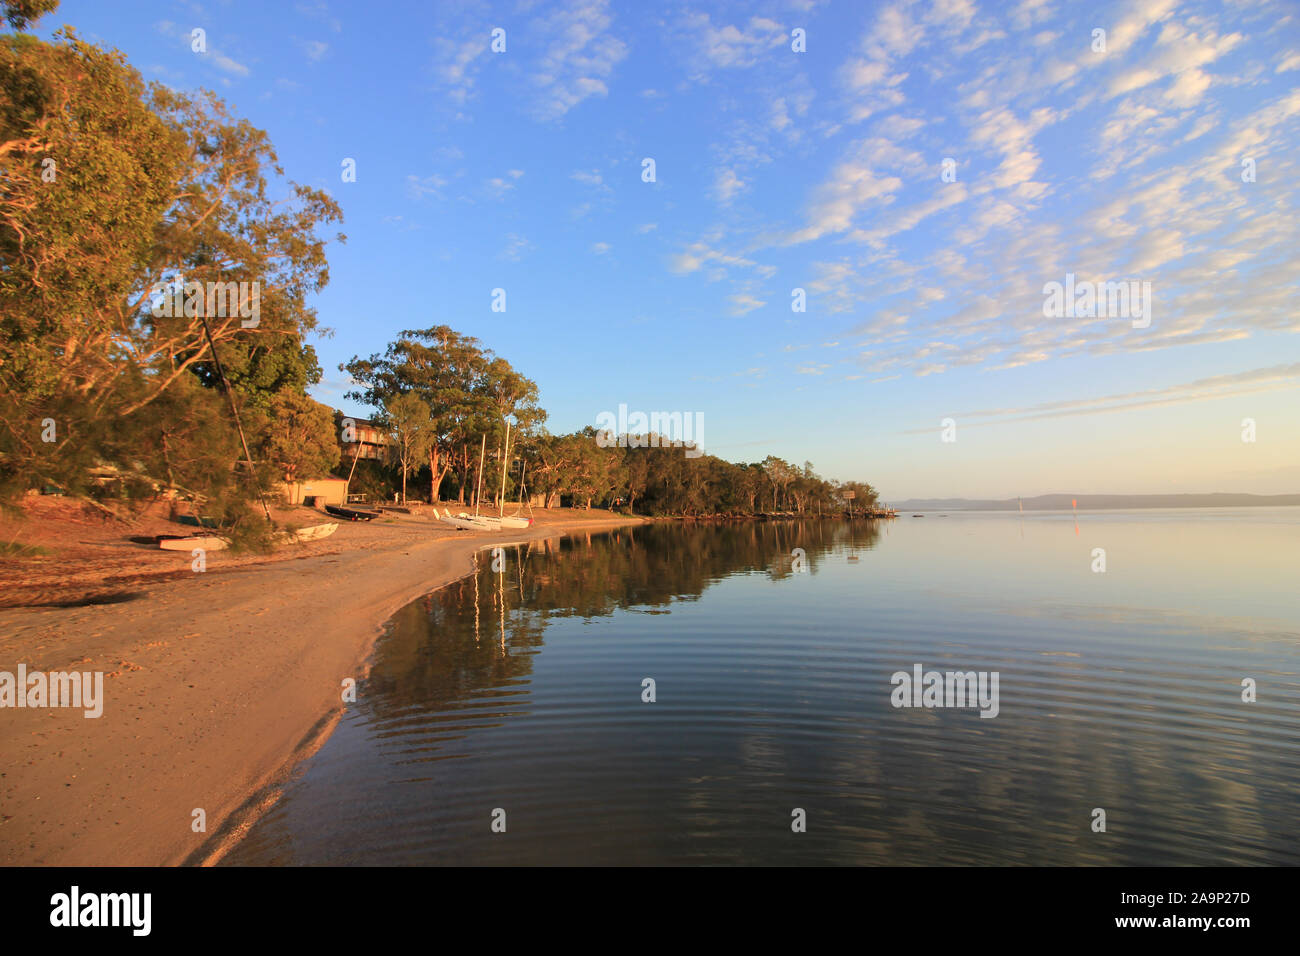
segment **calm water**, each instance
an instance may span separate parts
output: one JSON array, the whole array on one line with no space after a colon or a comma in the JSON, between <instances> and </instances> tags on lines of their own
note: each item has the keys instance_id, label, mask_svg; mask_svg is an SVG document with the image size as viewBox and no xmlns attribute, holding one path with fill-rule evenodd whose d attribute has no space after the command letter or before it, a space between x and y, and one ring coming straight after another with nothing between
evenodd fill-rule
<instances>
[{"instance_id":1,"label":"calm water","mask_svg":"<svg viewBox=\"0 0 1300 956\"><path fill-rule=\"evenodd\" d=\"M374 670L332 737L226 861L231 864L1300 864L1300 508L1089 514L936 514L886 523L804 522L701 527L662 525L506 550L499 575L484 552L479 573L405 607L376 649ZM999 672L999 714L987 720L974 709L893 707L891 674L923 669ZM793 809L806 811L807 832L791 832ZM1257 681L1258 701L1241 701L1246 677ZM1106 833L1092 832L1094 807L1106 812ZM641 701L646 676L655 680L656 702ZM506 833L490 829L496 808L505 810ZM1094 548L1105 548L1106 572L1094 573ZM795 548L804 549L807 573L793 571Z\"/></svg>"}]
</instances>

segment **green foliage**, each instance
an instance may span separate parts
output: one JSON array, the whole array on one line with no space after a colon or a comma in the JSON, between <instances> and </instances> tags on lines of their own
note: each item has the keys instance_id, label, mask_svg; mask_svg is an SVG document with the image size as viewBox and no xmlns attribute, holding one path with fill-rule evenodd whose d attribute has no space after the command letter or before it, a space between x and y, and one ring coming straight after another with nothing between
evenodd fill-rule
<instances>
[{"instance_id":1,"label":"green foliage","mask_svg":"<svg viewBox=\"0 0 1300 956\"><path fill-rule=\"evenodd\" d=\"M434 438L434 430L429 406L413 392L405 392L388 399L383 409L383 421L388 429L390 438L389 448L399 466L402 480L402 502L406 502L407 478Z\"/></svg>"},{"instance_id":2,"label":"green foliage","mask_svg":"<svg viewBox=\"0 0 1300 956\"><path fill-rule=\"evenodd\" d=\"M299 392L284 390L270 395L268 408L260 423L259 457L276 467L286 482L325 477L332 472L340 462L340 448L336 435L332 409Z\"/></svg>"},{"instance_id":3,"label":"green foliage","mask_svg":"<svg viewBox=\"0 0 1300 956\"><path fill-rule=\"evenodd\" d=\"M841 513L848 510L847 491L857 491L854 508L859 511L875 505L877 496L869 484L854 482L839 484L820 478L808 462L800 469L774 456L754 464L731 463L707 454L689 459L681 447L672 447L657 436L623 436L621 441L601 448L595 429L589 427L580 432L563 436L542 435L530 445L527 455L531 490L546 495L548 505L557 504L560 496L571 495L576 501L588 506L621 500L628 509L656 515L748 515L777 511L808 515Z\"/></svg>"},{"instance_id":4,"label":"green foliage","mask_svg":"<svg viewBox=\"0 0 1300 956\"><path fill-rule=\"evenodd\" d=\"M59 6L59 0L5 0L0 5L0 9L11 28L18 30L23 30L46 13L54 11Z\"/></svg>"},{"instance_id":5,"label":"green foliage","mask_svg":"<svg viewBox=\"0 0 1300 956\"><path fill-rule=\"evenodd\" d=\"M116 487L142 490L167 482L205 496L250 496L257 483L230 475L239 453L229 408L213 401L218 386L214 347L253 433L258 422L288 416L283 431L306 436L304 447L290 454L284 434L268 433L265 444L283 471L318 467L329 456L318 438L320 415L307 411L305 389L321 379L315 351L302 340L317 324L306 300L329 280L320 226L342 218L336 203L323 191L286 183L265 133L229 115L224 104L209 92L191 95L145 84L120 54L86 43L69 30L48 43L23 35L0 37L0 290L0 498L49 482L76 492L90 489L89 470L107 467L127 476ZM258 290L256 311L250 294L234 311L207 301L207 318L184 310L155 309L165 288L181 283L243 283ZM11 24L54 8L43 0L5 5Z\"/></svg>"},{"instance_id":6,"label":"green foliage","mask_svg":"<svg viewBox=\"0 0 1300 956\"><path fill-rule=\"evenodd\" d=\"M223 536L230 540L230 550L234 553L270 553L277 544L277 535L284 529L278 529L265 520L264 516L245 499L233 499L221 503L219 521Z\"/></svg>"},{"instance_id":7,"label":"green foliage","mask_svg":"<svg viewBox=\"0 0 1300 956\"><path fill-rule=\"evenodd\" d=\"M175 132L147 105L144 84L119 54L102 51L69 33L64 43L48 44L29 37L0 37L0 87L13 94L0 100L0 176L6 187L0 195L0 338L0 388L7 396L38 404L63 393L86 399L92 386L120 367L122 356L113 344L132 320L123 314L153 241L153 230L166 209L180 168Z\"/></svg>"},{"instance_id":8,"label":"green foliage","mask_svg":"<svg viewBox=\"0 0 1300 956\"><path fill-rule=\"evenodd\" d=\"M14 540L0 542L0 558L26 558L41 557L49 555L49 550L41 546L24 544Z\"/></svg>"},{"instance_id":9,"label":"green foliage","mask_svg":"<svg viewBox=\"0 0 1300 956\"><path fill-rule=\"evenodd\" d=\"M445 325L422 330L405 330L384 352L365 359L355 356L341 367L361 386L347 396L378 408L405 392L418 396L429 407L430 429L423 451L430 472L431 498L436 499L445 475L455 468L463 494L476 467L480 436L486 435L489 446L502 445L507 422L526 435L547 417L537 403L537 385L514 370L507 361L482 348L477 339L459 333Z\"/></svg>"},{"instance_id":10,"label":"green foliage","mask_svg":"<svg viewBox=\"0 0 1300 956\"><path fill-rule=\"evenodd\" d=\"M379 461L362 459L358 461L348 488L350 494L361 495L370 501L386 501L391 499L395 489L395 483L387 468ZM351 470L351 461L346 461L346 469L341 467L340 471Z\"/></svg>"}]
</instances>

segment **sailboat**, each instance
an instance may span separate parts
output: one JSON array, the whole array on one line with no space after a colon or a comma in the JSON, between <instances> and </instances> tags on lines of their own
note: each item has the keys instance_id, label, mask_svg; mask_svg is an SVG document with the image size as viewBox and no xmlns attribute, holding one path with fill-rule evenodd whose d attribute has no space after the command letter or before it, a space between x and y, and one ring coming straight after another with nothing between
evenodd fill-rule
<instances>
[{"instance_id":1,"label":"sailboat","mask_svg":"<svg viewBox=\"0 0 1300 956\"><path fill-rule=\"evenodd\" d=\"M438 520L463 530L498 530L493 524L488 523L488 519L470 515L464 512L453 516L448 509L443 509L443 514L439 516Z\"/></svg>"},{"instance_id":2,"label":"sailboat","mask_svg":"<svg viewBox=\"0 0 1300 956\"><path fill-rule=\"evenodd\" d=\"M504 515L504 508L505 482L509 460L510 438L510 426L508 421L507 426L503 458L501 483L498 504L499 515L498 520L501 528L517 529L530 527L533 519L521 517L517 514L509 517ZM522 486L521 488L521 506L522 504Z\"/></svg>"},{"instance_id":3,"label":"sailboat","mask_svg":"<svg viewBox=\"0 0 1300 956\"><path fill-rule=\"evenodd\" d=\"M478 507L479 495L481 491L482 475L485 451L486 435L484 435L482 441L479 467L475 493L475 514L471 516L464 512L453 516L448 509L443 509L443 513L437 519L463 530L497 530L478 516Z\"/></svg>"},{"instance_id":4,"label":"sailboat","mask_svg":"<svg viewBox=\"0 0 1300 956\"><path fill-rule=\"evenodd\" d=\"M533 519L517 516L505 516L503 512L506 470L508 461L509 437L509 423L507 423L506 441L503 457L501 485L499 500L499 516L494 517L478 514L481 493L482 475L485 453L486 434L482 438L480 462L475 499L475 511L474 516L464 512L453 516L447 508L438 519L463 530L483 530L494 531L506 529L520 529L530 527Z\"/></svg>"}]
</instances>

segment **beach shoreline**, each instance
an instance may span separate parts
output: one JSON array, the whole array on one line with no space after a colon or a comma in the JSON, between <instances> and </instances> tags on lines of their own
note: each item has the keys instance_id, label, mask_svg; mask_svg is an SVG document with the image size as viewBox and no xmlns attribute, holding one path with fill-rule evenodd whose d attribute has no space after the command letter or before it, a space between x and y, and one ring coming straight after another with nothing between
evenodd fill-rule
<instances>
[{"instance_id":1,"label":"beach shoreline","mask_svg":"<svg viewBox=\"0 0 1300 956\"><path fill-rule=\"evenodd\" d=\"M161 865L215 863L273 802L280 786L327 738L344 712L344 681L364 682L374 648L392 614L411 601L471 573L478 550L495 545L609 531L647 521L627 514L564 510L538 512L532 528L461 533L426 516L399 516L383 526L345 524L330 538L269 559L236 556L212 563L206 572L168 573L142 578L128 601L102 604L0 608L0 669L104 672L104 715L88 719L80 709L3 708L0 717L0 865ZM178 569L189 568L189 554L180 553Z\"/></svg>"}]
</instances>

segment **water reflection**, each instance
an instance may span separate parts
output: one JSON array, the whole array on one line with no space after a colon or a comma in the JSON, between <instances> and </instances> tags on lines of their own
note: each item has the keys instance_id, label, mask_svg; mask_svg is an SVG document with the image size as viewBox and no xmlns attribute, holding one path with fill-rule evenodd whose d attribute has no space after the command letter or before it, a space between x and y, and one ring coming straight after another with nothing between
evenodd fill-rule
<instances>
[{"instance_id":1,"label":"water reflection","mask_svg":"<svg viewBox=\"0 0 1300 956\"><path fill-rule=\"evenodd\" d=\"M227 863L831 863L1237 864L1299 862L1293 799L1300 776L1300 689L1295 629L1271 613L1294 606L1284 560L1277 579L1257 576L1243 595L1243 615L1212 599L1199 609L1180 592L1206 587L1216 574L1186 555L1186 522L1109 522L1105 536L1132 561L1164 560L1165 572L1134 586L1087 573L1089 547L1066 515L1062 521L968 520L891 525L834 521L732 525L666 525L524 545L480 555L479 573L412 603L395 616L356 705L285 797L232 854ZM1001 672L1001 715L982 721L975 710L893 709L888 675L917 663L936 668ZM1239 547L1287 548L1295 526L1260 524ZM1269 691L1251 706L1239 700L1241 675L1252 675ZM795 807L807 811L807 833L790 832ZM1089 828L1096 807L1107 809L1107 833ZM495 808L507 812L507 833L489 830ZM657 702L641 702L644 677L656 680Z\"/></svg>"}]
</instances>

